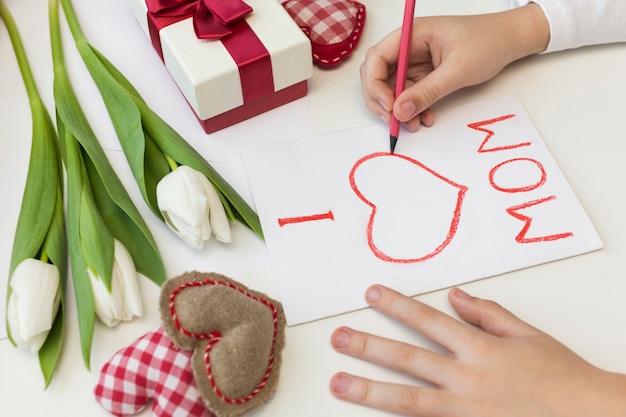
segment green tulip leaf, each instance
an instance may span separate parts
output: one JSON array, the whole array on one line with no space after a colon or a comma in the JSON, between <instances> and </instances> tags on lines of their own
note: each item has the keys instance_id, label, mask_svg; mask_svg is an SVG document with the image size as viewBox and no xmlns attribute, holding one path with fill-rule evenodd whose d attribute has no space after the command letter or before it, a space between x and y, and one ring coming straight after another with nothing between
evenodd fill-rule
<instances>
[{"instance_id":1,"label":"green tulip leaf","mask_svg":"<svg viewBox=\"0 0 626 417\"><path fill-rule=\"evenodd\" d=\"M148 207L155 207L154 213L159 219L163 220L162 214L158 208L158 204L156 194L156 189L159 182L163 177L171 172L171 168L168 163L167 159L159 147L155 143L151 137L144 131L145 145L145 156L144 160L145 164L145 181L146 195L149 200Z\"/></svg>"},{"instance_id":2,"label":"green tulip leaf","mask_svg":"<svg viewBox=\"0 0 626 417\"><path fill-rule=\"evenodd\" d=\"M87 270L87 264L84 258L81 246L80 214L82 202L82 184L84 176L79 169L72 170L67 163L67 172L68 193L67 200L67 227L68 243L78 318L79 331L81 343L81 352L86 368L90 369L90 355L95 323L95 306L90 282ZM66 128L61 118L57 115L57 124L60 142L66 145L66 161L70 161L80 156L77 152L73 152L71 143L75 142L70 133Z\"/></svg>"},{"instance_id":3,"label":"green tulip leaf","mask_svg":"<svg viewBox=\"0 0 626 417\"><path fill-rule=\"evenodd\" d=\"M111 292L111 286L114 256L114 241L112 235L101 216L97 208L90 189L84 182L81 192L79 219L80 235L80 246L85 260L90 270L105 283L106 288Z\"/></svg>"},{"instance_id":4,"label":"green tulip leaf","mask_svg":"<svg viewBox=\"0 0 626 417\"><path fill-rule=\"evenodd\" d=\"M12 16L4 3L0 0L0 16L5 23L10 37L29 99L32 118L32 132L31 151L25 189L13 243L9 276L11 276L19 263L28 258L48 259L59 269L61 290L61 302L51 330L39 352L39 361L47 389L58 363L62 346L64 329L64 301L63 294L67 273L67 250L63 211L63 178L56 133L48 112L40 98L20 36ZM7 302L11 295L10 280L7 292ZM7 323L8 337L13 341L10 332L10 328Z\"/></svg>"},{"instance_id":5,"label":"green tulip leaf","mask_svg":"<svg viewBox=\"0 0 626 417\"><path fill-rule=\"evenodd\" d=\"M77 48L101 95L118 138L125 138L120 143L125 154L132 172L139 186L144 199L154 213L158 213L158 207L151 205L147 194L145 182L145 141L142 129L141 115L133 101L122 87L115 81L101 64L97 57L84 39L77 39L76 44Z\"/></svg>"},{"instance_id":6,"label":"green tulip leaf","mask_svg":"<svg viewBox=\"0 0 626 417\"><path fill-rule=\"evenodd\" d=\"M111 197L102 179L91 160L86 160L86 166L92 189L95 203L104 221L114 237L126 247L134 261L137 271L141 273L153 281L159 287L166 279L164 268L160 255L151 237L148 239L141 228Z\"/></svg>"},{"instance_id":7,"label":"green tulip leaf","mask_svg":"<svg viewBox=\"0 0 626 417\"><path fill-rule=\"evenodd\" d=\"M157 285L161 285L166 279L165 269L155 241L149 229L108 160L81 108L69 80L63 60L59 33L53 35L53 58L55 69L55 99L58 112L66 127L79 142L85 152L85 164L96 204L109 230L129 251L139 272L149 278ZM136 154L143 157L143 147ZM55 23L51 28L58 30Z\"/></svg>"},{"instance_id":8,"label":"green tulip leaf","mask_svg":"<svg viewBox=\"0 0 626 417\"><path fill-rule=\"evenodd\" d=\"M51 262L59 268L60 276L60 305L53 326L39 352L39 357L40 367L44 376L45 386L48 387L52 379L55 368L61 353L64 333L64 328L65 322L64 317L67 262L67 255L66 236L63 209L63 201L61 193L59 188L54 215L48 235L44 244L44 250L47 254Z\"/></svg>"},{"instance_id":9,"label":"green tulip leaf","mask_svg":"<svg viewBox=\"0 0 626 417\"><path fill-rule=\"evenodd\" d=\"M64 317L64 308L63 303L61 303L51 329L48 334L45 342L39 350L38 355L41 370L44 377L45 387L47 388L51 382L56 365L60 356L64 333L64 326L65 322Z\"/></svg>"},{"instance_id":10,"label":"green tulip leaf","mask_svg":"<svg viewBox=\"0 0 626 417\"><path fill-rule=\"evenodd\" d=\"M14 240L10 269L10 275L20 262L27 258L35 258L39 253L53 217L59 184L59 167L57 158L56 139L48 114L41 100L36 98L31 100L31 109L33 116L33 127L31 153L24 192Z\"/></svg>"},{"instance_id":11,"label":"green tulip leaf","mask_svg":"<svg viewBox=\"0 0 626 417\"><path fill-rule=\"evenodd\" d=\"M82 58L100 92L132 171L138 183L145 201L156 215L161 218L148 185L158 183L160 178L153 177L146 179L146 173L155 173L152 169L146 170L145 164L152 164L146 160L152 155L147 152L146 136L152 139L163 153L181 165L187 165L201 172L212 182L221 198L227 214L231 220L239 220L262 238L263 234L258 216L247 203L219 174L209 163L170 126L151 110L123 74L95 48L89 44L83 33L70 0L61 0L70 29Z\"/></svg>"}]
</instances>

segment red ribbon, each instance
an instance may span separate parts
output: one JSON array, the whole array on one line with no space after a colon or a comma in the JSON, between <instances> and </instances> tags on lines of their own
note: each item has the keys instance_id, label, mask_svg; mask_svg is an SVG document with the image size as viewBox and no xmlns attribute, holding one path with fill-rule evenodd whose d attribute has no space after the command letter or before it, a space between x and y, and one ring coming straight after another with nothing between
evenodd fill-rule
<instances>
[{"instance_id":1,"label":"red ribbon","mask_svg":"<svg viewBox=\"0 0 626 417\"><path fill-rule=\"evenodd\" d=\"M172 18L180 20L184 18L193 17L194 27L196 35L199 39L220 39L232 33L229 25L243 18L254 10L242 0L147 0L149 12L155 17Z\"/></svg>"},{"instance_id":2,"label":"red ribbon","mask_svg":"<svg viewBox=\"0 0 626 417\"><path fill-rule=\"evenodd\" d=\"M148 23L151 40L155 49L163 59L159 33L162 28L185 19L192 17L196 35L199 39L212 40L221 40L239 68L243 94L244 104L274 92L273 77L269 52L243 18L252 12L252 8L241 0L145 0L148 10Z\"/></svg>"}]
</instances>

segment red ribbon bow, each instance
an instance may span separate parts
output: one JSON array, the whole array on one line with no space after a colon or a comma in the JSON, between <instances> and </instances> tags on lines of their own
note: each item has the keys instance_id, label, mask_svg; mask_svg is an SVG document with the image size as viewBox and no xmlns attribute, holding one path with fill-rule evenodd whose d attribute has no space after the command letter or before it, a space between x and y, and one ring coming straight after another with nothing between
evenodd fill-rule
<instances>
[{"instance_id":1,"label":"red ribbon bow","mask_svg":"<svg viewBox=\"0 0 626 417\"><path fill-rule=\"evenodd\" d=\"M150 0L147 1L150 14L157 18L164 18L183 19L189 17L193 17L193 23L196 36L200 39L221 39L233 33L229 26L243 18L254 10L242 0Z\"/></svg>"},{"instance_id":2,"label":"red ribbon bow","mask_svg":"<svg viewBox=\"0 0 626 417\"><path fill-rule=\"evenodd\" d=\"M241 0L145 0L148 10L148 25L150 37L154 47L162 60L163 54L159 32L162 28L193 16L195 30L197 38L205 40L220 40L239 68L244 104L250 103L262 97L269 96L274 93L273 75L270 54L243 17L252 12L252 8Z\"/></svg>"}]
</instances>

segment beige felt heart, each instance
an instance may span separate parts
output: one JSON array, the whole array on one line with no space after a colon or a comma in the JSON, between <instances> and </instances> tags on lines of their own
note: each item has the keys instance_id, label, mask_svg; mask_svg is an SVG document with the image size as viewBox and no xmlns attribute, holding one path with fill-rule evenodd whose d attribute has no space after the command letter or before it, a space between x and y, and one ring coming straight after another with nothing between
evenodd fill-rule
<instances>
[{"instance_id":1,"label":"beige felt heart","mask_svg":"<svg viewBox=\"0 0 626 417\"><path fill-rule=\"evenodd\" d=\"M281 352L284 345L285 320L282 305L264 294L250 289L238 282L217 273L203 273L193 271L168 280L162 287L160 305L162 322L167 333L178 348L193 350L191 365L196 383L208 408L219 417L232 417L237 416L267 401L273 394L277 383Z\"/></svg>"}]
</instances>

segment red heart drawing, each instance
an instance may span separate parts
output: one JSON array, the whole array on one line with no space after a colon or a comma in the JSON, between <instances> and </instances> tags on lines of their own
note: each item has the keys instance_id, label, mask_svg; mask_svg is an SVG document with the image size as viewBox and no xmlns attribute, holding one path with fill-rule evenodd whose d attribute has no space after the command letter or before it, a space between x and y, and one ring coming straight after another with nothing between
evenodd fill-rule
<instances>
[{"instance_id":1,"label":"red heart drawing","mask_svg":"<svg viewBox=\"0 0 626 417\"><path fill-rule=\"evenodd\" d=\"M436 256L451 243L457 231L461 215L461 210L468 187L454 182L420 162L407 156L386 152L380 152L364 156L353 166L349 177L350 185L356 194L371 210L367 227L368 245L375 256L384 261L398 263L412 263L423 262Z\"/></svg>"},{"instance_id":2,"label":"red heart drawing","mask_svg":"<svg viewBox=\"0 0 626 417\"><path fill-rule=\"evenodd\" d=\"M366 10L364 4L351 0L289 0L281 3L289 14L311 41L314 64L325 67L338 65L350 55L360 40L366 16Z\"/></svg>"}]
</instances>

